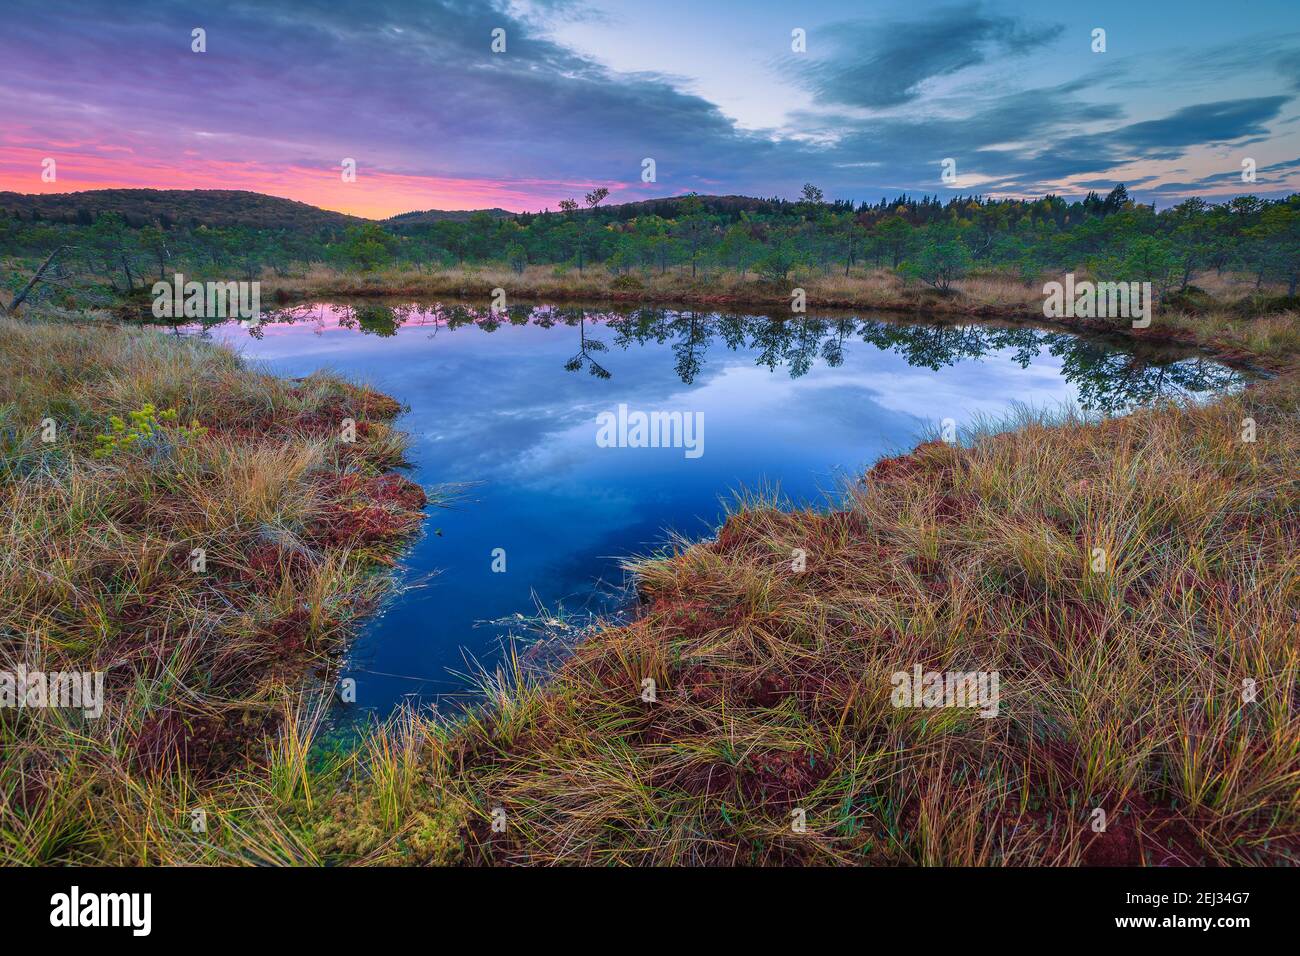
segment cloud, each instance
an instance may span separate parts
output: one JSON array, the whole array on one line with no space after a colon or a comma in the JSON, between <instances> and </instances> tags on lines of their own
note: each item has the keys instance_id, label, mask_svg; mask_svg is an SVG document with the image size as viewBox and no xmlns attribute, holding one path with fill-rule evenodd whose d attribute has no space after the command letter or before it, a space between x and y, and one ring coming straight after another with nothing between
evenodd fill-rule
<instances>
[{"instance_id":1,"label":"cloud","mask_svg":"<svg viewBox=\"0 0 1300 956\"><path fill-rule=\"evenodd\" d=\"M1102 173L1123 161L1123 153L1090 135L1073 135L1082 127L1122 119L1122 109L1114 103L1092 103L1079 96L1089 85L1081 80L1057 86L1009 93L964 103L953 115L889 115L864 119L838 114L829 120L828 128L840 131L835 153L878 162L893 173L900 188L948 189L940 178L940 161L946 157L957 160L958 188L966 192L976 191L971 176L979 178L981 190L1009 190L1059 181L1063 177L1087 172Z\"/></svg>"},{"instance_id":2,"label":"cloud","mask_svg":"<svg viewBox=\"0 0 1300 956\"><path fill-rule=\"evenodd\" d=\"M1278 71L1288 78L1292 89L1300 91L1300 50L1291 50L1278 57L1277 64Z\"/></svg>"},{"instance_id":3,"label":"cloud","mask_svg":"<svg viewBox=\"0 0 1300 956\"><path fill-rule=\"evenodd\" d=\"M947 190L939 177L941 159L957 159L960 191L1028 194L1059 190L1072 177L1119 180L1124 164L1145 163L1128 177L1154 181L1156 164L1182 160L1197 146L1276 137L1291 96L1280 89L1300 75L1274 33L1212 53L1215 76L1267 76L1258 96L1188 103L1189 92L1161 81L1159 112L1143 102L1132 77L1142 65L1111 61L1057 83L1028 88L1005 62L1048 49L1062 27L1029 23L978 4L950 6L882 23L851 21L811 29L810 48L821 56L789 79L814 93L813 103L777 130L744 130L681 79L653 72L617 72L543 32L556 17L601 16L600 2L454 0L299 0L291 5L237 0L199 12L182 0L135 0L127 17L116 0L61 0L58 22L48 20L45 0L8 0L0 47L0 187L26 190L4 158L58 155L60 171L94 170L100 184L139 184L164 168L160 182L226 189L265 181L267 191L339 209L464 208L466 203L536 209L604 183L619 201L688 191L791 195L806 181L818 182L831 196L865 198L905 191ZM356 158L367 197L345 192L336 170L343 157ZM207 29L208 53L190 52L190 30ZM656 159L658 184L639 181L644 157ZM507 52L491 52L491 30L506 30ZM1145 104L1147 119L1126 123L1130 111ZM1163 60L1150 75L1168 77Z\"/></svg>"},{"instance_id":4,"label":"cloud","mask_svg":"<svg viewBox=\"0 0 1300 956\"><path fill-rule=\"evenodd\" d=\"M1118 180L1111 178L1104 178L1095 180L1074 182L1074 186L1079 189L1084 189L1098 191L1108 191L1117 185ZM1127 188L1132 189L1152 181L1156 177L1148 177L1128 178L1124 181Z\"/></svg>"},{"instance_id":5,"label":"cloud","mask_svg":"<svg viewBox=\"0 0 1300 956\"><path fill-rule=\"evenodd\" d=\"M640 183L641 159L656 156L660 174L685 190L695 178L728 178L774 151L769 138L737 130L715 105L654 74L618 74L538 34L529 24L487 4L456 0L371 0L360 11L353 5L315 0L275 8L240 2L196 16L183 4L152 0L137 3L128 19L110 2L76 1L58 30L43 24L33 0L16 0L11 19L20 27L0 40L0 71L13 95L0 94L6 115L26 116L50 138L82 137L89 126L106 139L191 145L201 131L220 134L199 144L207 157L231 162L242 158L332 168L345 156L390 173ZM190 53L190 29L197 24L207 30L207 54ZM491 30L506 30L506 53L491 52ZM41 100L31 99L30 77L39 77Z\"/></svg>"},{"instance_id":6,"label":"cloud","mask_svg":"<svg viewBox=\"0 0 1300 956\"><path fill-rule=\"evenodd\" d=\"M1162 194L1189 195L1204 191L1209 187L1224 185L1234 185L1241 182L1241 169L1233 169L1198 178L1190 182L1168 182L1145 188L1143 191ZM1252 187L1252 191L1261 192L1263 187L1280 185L1282 181L1278 178L1294 170L1300 170L1300 158L1287 161L1275 163L1257 169L1258 185ZM1141 185L1131 182L1130 187Z\"/></svg>"},{"instance_id":7,"label":"cloud","mask_svg":"<svg viewBox=\"0 0 1300 956\"><path fill-rule=\"evenodd\" d=\"M1181 147L1229 142L1250 135L1267 135L1269 129L1266 122L1277 118L1283 105L1290 100L1290 96L1269 96L1198 104L1182 108L1165 118L1131 124L1110 134L1111 140L1144 150L1157 151L1164 156L1171 147Z\"/></svg>"},{"instance_id":8,"label":"cloud","mask_svg":"<svg viewBox=\"0 0 1300 956\"><path fill-rule=\"evenodd\" d=\"M879 23L859 20L834 24L817 31L828 36L831 48L830 55L803 68L801 74L804 82L824 103L881 110L901 106L918 99L926 82L985 64L992 58L1020 56L1042 47L1061 34L1062 26L1030 26L1012 17L985 13L979 3L941 9L926 17Z\"/></svg>"}]
</instances>

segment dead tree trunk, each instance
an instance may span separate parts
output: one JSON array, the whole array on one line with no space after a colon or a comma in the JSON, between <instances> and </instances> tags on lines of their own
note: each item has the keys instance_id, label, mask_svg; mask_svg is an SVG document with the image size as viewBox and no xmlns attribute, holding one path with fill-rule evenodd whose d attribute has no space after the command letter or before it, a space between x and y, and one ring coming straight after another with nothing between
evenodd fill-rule
<instances>
[{"instance_id":1,"label":"dead tree trunk","mask_svg":"<svg viewBox=\"0 0 1300 956\"><path fill-rule=\"evenodd\" d=\"M44 274L50 267L58 255L66 250L67 246L61 246L53 250L24 287L14 298L5 312L11 315L16 314L18 308L40 282Z\"/></svg>"}]
</instances>

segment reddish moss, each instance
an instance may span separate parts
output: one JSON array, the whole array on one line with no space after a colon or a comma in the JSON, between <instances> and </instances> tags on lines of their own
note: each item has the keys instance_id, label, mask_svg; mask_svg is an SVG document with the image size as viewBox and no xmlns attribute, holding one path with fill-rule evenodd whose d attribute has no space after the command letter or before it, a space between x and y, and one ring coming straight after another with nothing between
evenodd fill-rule
<instances>
[{"instance_id":1,"label":"reddish moss","mask_svg":"<svg viewBox=\"0 0 1300 956\"><path fill-rule=\"evenodd\" d=\"M677 785L686 792L694 796L713 796L730 792L735 786L736 775L733 768L721 762L715 762L707 764L692 766L679 780Z\"/></svg>"},{"instance_id":2,"label":"reddish moss","mask_svg":"<svg viewBox=\"0 0 1300 956\"><path fill-rule=\"evenodd\" d=\"M734 627L741 615L739 609L720 611L703 600L682 600L660 595L652 606L651 611L657 624L671 634L694 639L730 627Z\"/></svg>"},{"instance_id":3,"label":"reddish moss","mask_svg":"<svg viewBox=\"0 0 1300 956\"><path fill-rule=\"evenodd\" d=\"M932 474L960 467L963 463L961 449L942 441L935 440L920 444L912 451L903 455L881 459L868 472L863 482L892 482L901 481L918 474Z\"/></svg>"},{"instance_id":4,"label":"reddish moss","mask_svg":"<svg viewBox=\"0 0 1300 956\"><path fill-rule=\"evenodd\" d=\"M794 804L807 797L826 773L827 765L806 750L775 751L750 755L741 766L740 784L747 796L754 800L786 805Z\"/></svg>"},{"instance_id":5,"label":"reddish moss","mask_svg":"<svg viewBox=\"0 0 1300 956\"><path fill-rule=\"evenodd\" d=\"M269 638L286 653L299 653L306 648L311 632L311 617L309 609L302 605L298 605L285 615L262 627L260 633Z\"/></svg>"},{"instance_id":6,"label":"reddish moss","mask_svg":"<svg viewBox=\"0 0 1300 956\"><path fill-rule=\"evenodd\" d=\"M201 778L208 779L245 763L254 744L275 732L281 718L273 712L245 712L234 714L190 714L175 708L167 708L150 713L132 739L128 749L133 767L144 773L166 773L183 766Z\"/></svg>"},{"instance_id":7,"label":"reddish moss","mask_svg":"<svg viewBox=\"0 0 1300 956\"><path fill-rule=\"evenodd\" d=\"M262 541L255 544L245 555L241 573L246 580L264 583L268 586L275 587L279 585L282 575L287 574L294 581L302 580L309 573L312 563L310 556L298 550L283 547L279 543Z\"/></svg>"},{"instance_id":8,"label":"reddish moss","mask_svg":"<svg viewBox=\"0 0 1300 956\"><path fill-rule=\"evenodd\" d=\"M674 680L674 690L677 695L693 703L711 707L718 705L726 698L733 698L731 685L725 672L718 669L697 665L692 665L683 669Z\"/></svg>"},{"instance_id":9,"label":"reddish moss","mask_svg":"<svg viewBox=\"0 0 1300 956\"><path fill-rule=\"evenodd\" d=\"M1211 863L1201 846L1194 829L1182 816L1168 807L1154 806L1140 795L1134 794L1116 812L1108 814L1105 831L1098 833L1087 828L1081 862L1086 866L1137 866L1144 865L1167 866L1205 866Z\"/></svg>"},{"instance_id":10,"label":"reddish moss","mask_svg":"<svg viewBox=\"0 0 1300 956\"><path fill-rule=\"evenodd\" d=\"M936 522L945 525L959 524L977 510L980 504L980 499L975 494L950 492L942 493L935 501L934 512Z\"/></svg>"},{"instance_id":11,"label":"reddish moss","mask_svg":"<svg viewBox=\"0 0 1300 956\"><path fill-rule=\"evenodd\" d=\"M333 546L352 546L394 542L415 533L422 521L427 497L420 486L395 473L372 477L348 475L329 481L322 489L325 501L320 514L308 530L309 537L318 544Z\"/></svg>"}]
</instances>

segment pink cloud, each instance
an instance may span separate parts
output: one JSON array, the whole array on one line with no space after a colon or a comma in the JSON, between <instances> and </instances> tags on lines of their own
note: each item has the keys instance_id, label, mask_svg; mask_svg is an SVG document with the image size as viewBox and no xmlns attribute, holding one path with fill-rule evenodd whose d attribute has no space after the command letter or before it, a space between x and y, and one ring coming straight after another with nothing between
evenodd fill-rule
<instances>
[{"instance_id":1,"label":"pink cloud","mask_svg":"<svg viewBox=\"0 0 1300 956\"><path fill-rule=\"evenodd\" d=\"M136 156L129 149L86 142L46 144L40 148L24 145L0 145L0 190L28 193L57 193L108 188L212 189L248 190L305 202L322 208L370 218L384 218L402 212L427 209L462 210L495 207L516 211L555 208L560 198L580 196L597 183L532 179L504 180L396 173L359 166L355 182L343 182L339 166L278 165L253 161L227 161L199 158L192 149L180 151L168 162ZM53 183L41 180L43 159L54 158L57 178ZM636 198L641 189L615 184L616 193L634 193L624 198Z\"/></svg>"}]
</instances>

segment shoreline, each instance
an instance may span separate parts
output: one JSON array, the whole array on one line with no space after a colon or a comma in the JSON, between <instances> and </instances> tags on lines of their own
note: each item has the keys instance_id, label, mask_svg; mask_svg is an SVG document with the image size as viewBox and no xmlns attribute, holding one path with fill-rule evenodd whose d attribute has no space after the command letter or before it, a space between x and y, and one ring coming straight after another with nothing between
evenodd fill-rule
<instances>
[{"instance_id":1,"label":"shoreline","mask_svg":"<svg viewBox=\"0 0 1300 956\"><path fill-rule=\"evenodd\" d=\"M340 659L368 618L394 590L393 567L422 529L429 497L403 474L405 438L390 425L403 410L392 398L328 374L292 380L268 374L222 346L127 326L0 320L0 348L49 373L40 381L13 375L3 389L17 427L6 445L0 491L7 503L0 533L6 559L0 566L7 601L0 603L0 650L6 660L43 659L49 671L95 673L107 687L107 708L67 736L57 710L25 711L23 719L0 720L5 788L23 775L19 796L0 811L6 822L0 857L8 863L44 863L45 841L23 842L19 836L70 799L87 801L83 815L105 829L157 826L149 803L181 807L186 791L202 792L214 816L228 799L236 806L263 774L302 773L306 753L276 750L276 741L297 727L303 700L329 693ZM81 860L122 862L133 842L104 833ZM47 445L30 426L53 408L57 439Z\"/></svg>"},{"instance_id":2,"label":"shoreline","mask_svg":"<svg viewBox=\"0 0 1300 956\"><path fill-rule=\"evenodd\" d=\"M489 864L640 862L872 864L1277 865L1300 862L1297 818L1285 810L1297 771L1284 748L1264 747L1254 768L1269 811L1224 818L1191 793L1169 802L1162 765L1178 759L1177 742L1193 725L1172 699L1164 725L1102 713L1074 726L1054 701L1062 689L1021 665L1062 640L1070 688L1096 682L1097 628L1137 629L1176 687L1208 667L1222 681L1239 666L1231 643L1189 654L1188 601L1255 636L1248 651L1274 663L1269 679L1286 688L1297 676L1285 643L1285 583L1292 566L1286 516L1297 504L1281 483L1297 452L1294 316L1282 316L1274 354L1256 355L1234 344L1193 335L1187 344L1275 376L1191 410L1164 405L1097 423L1031 424L956 450L933 442L876 463L841 508L791 512L759 506L732 515L715 536L635 566L641 601L633 619L588 636L542 687L522 673L498 675L485 705L456 725L401 724L391 733L430 748L418 764L440 783L407 796L411 810L455 807L437 850L367 848L355 862ZM882 620L906 630L962 612L970 600L1035 622L1030 641L988 637L974 644L933 633L925 664L962 663L984 644L1019 681L1038 685L1010 716L1026 732L1040 721L1069 728L1057 744L1080 756L1009 755L992 722L940 720L942 746L934 752L924 711L900 723L849 662L865 651L888 674L900 638ZM886 761L878 781L900 804L892 821L875 813L819 821L816 839L782 834L783 806L843 807L837 768L883 734L901 754L920 747L914 758ZM964 811L961 792L930 788L922 769L973 746L1037 797L1007 803L1008 791L994 788ZM1010 816L1013 834L983 852L916 841L917 803L979 816L981 829ZM1077 573L1095 542L1152 555L1162 584L1144 583L1147 571L1125 563L1115 584ZM1158 538L1129 544L1133 506L1162 515L1167 493L1192 510L1171 527L1179 546ZM805 587L774 567L772 558L813 541L830 552ZM1216 765L1231 763L1236 731L1224 715L1199 732ZM1104 701L1119 716L1141 699L1141 672L1126 668ZM1098 836L1076 817L1084 801L1104 802L1119 814L1110 836ZM1134 754L1118 777L1089 769L1118 734ZM863 618L867 640L826 623L865 598L880 607ZM1274 740L1300 732L1296 714L1274 714L1254 731ZM1243 445L1235 431L1242 413L1257 415L1268 436L1264 446ZM1186 561L1208 547L1216 555L1210 580ZM352 790L347 816L366 811L370 797L364 784ZM651 821L665 812L686 821L670 835L653 829ZM646 674L655 675L660 703L647 705L638 694ZM853 713L864 737L844 752L845 719ZM968 584L970 561L1004 585ZM1020 319L1090 333L1096 323L1054 323L1035 316ZM809 650L798 634L807 626L831 651ZM1239 574L1264 585L1249 596L1230 584ZM1258 518L1244 526L1237 514L1247 501ZM504 837L492 825L502 810L511 821ZM754 592L773 595L765 612L752 604ZM572 843L578 820L590 838ZM619 837L629 822L639 841ZM1206 468L1222 477L1204 485ZM733 808L719 820L719 800Z\"/></svg>"},{"instance_id":3,"label":"shoreline","mask_svg":"<svg viewBox=\"0 0 1300 956\"><path fill-rule=\"evenodd\" d=\"M876 463L840 508L791 512L762 505L735 513L711 538L636 565L641 602L635 619L589 637L546 687L519 686L502 715L485 714L449 738L445 759L465 780L464 862L493 865L624 861L774 864L969 865L1297 865L1300 841L1293 798L1296 767L1287 747L1269 748L1269 734L1292 740L1300 724L1294 711L1261 718L1257 773L1268 798L1238 820L1222 819L1201 799L1182 793L1161 773L1196 717L1170 698L1165 726L1123 715L1136 703L1143 668L1131 666L1107 694L1092 657L1134 628L1153 649L1173 687L1208 668L1229 686L1239 654L1263 654L1270 684L1286 690L1299 676L1287 645L1285 591L1296 570L1288 518L1298 502L1283 484L1299 448L1296 375L1286 374L1198 409L1145 409L1101 423L1066 422L1000 433L965 449L932 442ZM916 662L898 655L921 631L926 667L963 665L985 653L1018 683L1040 685L1009 716L1030 741L1038 722L1067 727L1060 754L1038 758L979 720L890 714L887 684L868 689L863 676ZM1172 482L1183 500L1207 497L1181 548L1152 540L1163 584L1143 584L1144 569L1123 566L1121 584L1100 583L1086 572L1090 544L1121 550L1132 495ZM972 747L1035 795L1032 801L987 786L982 801L961 812L963 797L927 781L925 767L944 767ZM1000 819L1015 821L1011 836L983 851L898 837L918 824L918 804L980 818L980 833ZM898 800L901 816L845 815L838 766L849 770L882 734L887 744L876 782ZM1042 652L1063 655L1069 687L1090 686L1105 703L1083 722L1055 702L1058 686L1025 666ZM617 837L625 815L638 820L641 801L688 817L679 842L646 845ZM918 622L991 613L1033 624L1027 640L1012 627L971 642ZM1203 649L1187 628L1189 601L1253 636L1246 651L1218 641ZM1241 714L1226 703L1210 728L1197 730L1215 766L1231 766ZM1266 460L1237 440L1232 408L1258 415L1272 433ZM797 546L825 554L806 586L782 571L779 557ZM815 838L782 833L782 807L822 807ZM807 620L834 617L867 597L882 608L861 617L867 634ZM1096 751L1122 736L1132 756L1118 776L1098 774ZM1209 544L1226 569L1203 580L1181 555ZM1089 831L1084 801L1124 810L1108 835ZM1230 484L1200 492L1201 470L1224 464L1252 469ZM487 825L493 800L508 806L514 836L500 837ZM968 585L968 561L1019 585ZM566 820L584 819L587 832L615 834L574 846ZM638 676L654 674L660 703L637 703ZM1239 501L1271 502L1252 525L1234 516ZM1260 588L1248 596L1228 582L1249 567ZM594 787L615 773L628 792L604 797ZM849 714L862 726L855 747L840 742ZM799 632L807 626L832 650L809 649ZM990 611L959 610L971 600L993 602ZM673 756L679 746L700 759L687 766ZM845 666L864 651L876 667ZM776 594L755 607L753 591ZM629 732L602 731L622 720ZM1119 632L1100 644L1097 630ZM719 800L733 807L719 820Z\"/></svg>"},{"instance_id":4,"label":"shoreline","mask_svg":"<svg viewBox=\"0 0 1300 956\"><path fill-rule=\"evenodd\" d=\"M686 666L665 663L662 648L671 644L685 660L749 620L707 596L730 593L753 573L755 556L789 547L791 529L821 541L875 541L884 527L901 536L871 559L889 569L890 580L872 579L870 587L904 588L917 605L908 614L930 613L927 579L945 580L943 551L932 552L929 537L914 538L904 525L862 523L860 509L872 514L882 488L895 509L905 500L933 501L939 520L934 533L983 513L963 487L980 457L1029 440L1014 431L980 441L980 448L954 451L924 443L907 454L877 462L846 510L789 513L758 508L733 515L711 540L696 542L674 555L637 566L642 600L633 619L587 637L544 686L532 686L521 672L497 674L493 699L450 722L400 712L354 750L321 768L308 765L321 715L286 706L280 726L256 729L258 737L274 741L270 766L255 760L229 770L239 781L207 796L215 811L241 834L227 833L239 853L259 855L262 842L287 839L282 824L297 834L281 860L406 863L415 862L591 862L566 852L547 829L545 806L574 799L557 791L540 804L530 798L513 804L524 817L521 829L503 842L489 826L493 800L518 787L552 789L525 767L554 765L557 781L575 773L566 748L591 749L599 766L603 744L599 728L611 720L654 725L660 721L638 704L633 673L619 678L629 659L641 659L644 670L658 675L678 720L713 722L720 693L763 726L761 715L786 698L803 708L806 694L831 696L836 710L853 708L862 688L829 676L844 664L834 655L816 665L814 689L800 669L775 677L746 659L730 658ZM1073 454L1113 442L1115 433L1137 436L1145 429L1168 430L1170 421L1200 420L1223 406L1278 401L1294 410L1294 353L1253 355L1226 339L1206 340L1184 329L1191 338L1177 343L1275 376L1234 396L1221 396L1198 412L1145 409L1101 425L1067 423L1032 429L1041 439L1064 443ZM790 763L790 752L766 742L760 760L715 771L746 812L766 816L797 790L816 789L828 778ZM1014 312L999 315L944 313L939 321L971 319L1034 324L1087 334L1116 335L1153 343L1152 337L1102 323L1070 324ZM248 818L249 784L276 770L279 759L290 769L293 782L271 808L259 797L251 803L257 810ZM161 862L209 860L192 840L167 843L150 851ZM813 852L777 839L786 862L847 862L839 850ZM1024 470L1032 488L1048 459L1036 457L1034 467L985 465L997 482L1011 482ZM679 780L676 791L698 815L715 795L712 783L697 793L689 780ZM1000 525L982 523L972 540L977 548L999 550ZM654 765L661 759L657 744L622 742ZM1203 842L1179 830L1175 842L1189 853L1205 853ZM423 513L405 534L387 538L397 549L423 526ZM820 587L845 587L840 575L819 569ZM1081 844L1068 851L1084 862L1102 851ZM393 414L392 400L371 392L376 411ZM792 608L813 596L784 589ZM297 694L307 693L308 673L289 683ZM816 764L823 744L798 749ZM251 437L257 430L240 425L229 430L234 437ZM610 700L611 681L631 687ZM1285 326L1294 334L1295 317L1271 318ZM1129 849L1122 849L1114 862L1135 862ZM779 610L771 625L781 630L787 612ZM1280 433L1284 443L1295 443L1294 427ZM297 389L303 384L281 379L278 388ZM804 719L816 721L822 712L817 704ZM594 721L581 733L571 720ZM1027 495L1018 495L1003 507L1012 510ZM599 800L581 812L602 814ZM904 862L887 854L874 863ZM1180 458L1165 461L1172 474ZM401 485L390 489L402 500Z\"/></svg>"},{"instance_id":5,"label":"shoreline","mask_svg":"<svg viewBox=\"0 0 1300 956\"><path fill-rule=\"evenodd\" d=\"M1196 349L1235 367L1277 375L1286 369L1295 356L1271 355L1219 336L1201 334L1208 321L1234 330L1274 316L1245 317L1231 311L1249 298L1209 302L1204 314L1178 310L1158 310L1147 329L1133 329L1128 323L1092 318L1047 317L1042 314L1042 297L1022 283L1014 283L1015 301L980 301L981 281L957 282L954 294L946 296L906 285L895 277L875 274L857 281L861 288L857 294L819 291L817 278L808 282L806 305L811 309L879 312L902 318L922 317L938 321L996 321L1019 325L1029 324L1087 335L1118 336L1151 345L1171 345ZM789 289L754 280L725 292L707 292L698 283L674 284L662 289L619 290L607 282L573 283L529 277L516 287L505 272L496 275L414 274L365 278L338 272L324 278L316 273L305 281L266 276L262 280L269 299L279 305L347 299L400 299L407 301L443 297L490 300L494 288L506 288L512 300L534 303L634 307L638 305L694 305L709 308L748 307L772 310L790 306ZM990 294L1006 295L1007 282L1000 282Z\"/></svg>"}]
</instances>

